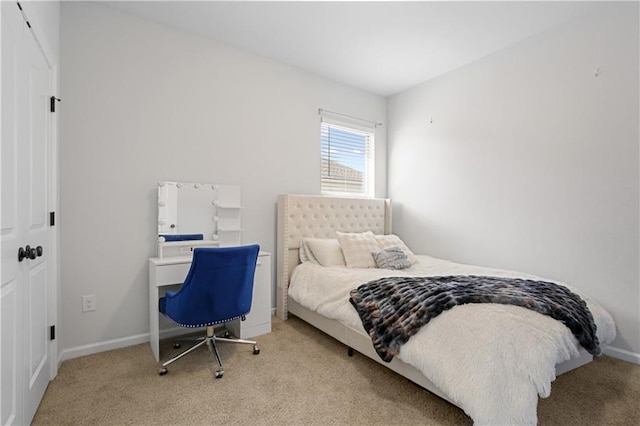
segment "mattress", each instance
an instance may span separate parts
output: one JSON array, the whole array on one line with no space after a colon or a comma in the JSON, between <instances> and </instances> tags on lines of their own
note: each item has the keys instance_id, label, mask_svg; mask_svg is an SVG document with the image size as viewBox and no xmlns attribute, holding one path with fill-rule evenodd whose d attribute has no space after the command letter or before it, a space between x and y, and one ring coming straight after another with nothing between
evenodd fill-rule
<instances>
[{"instance_id":1,"label":"mattress","mask_svg":"<svg viewBox=\"0 0 640 426\"><path fill-rule=\"evenodd\" d=\"M574 336L564 324L544 315L516 306L493 304L469 304L454 307L435 318L401 347L398 358L420 371L478 424L537 424L537 398L550 396L551 382L555 379L555 366L578 355L580 347ZM575 287L533 275L512 271L461 264L428 256L420 255L418 263L407 269L393 270L370 268L325 267L312 263L299 264L294 271L288 291L289 296L304 307L323 316L340 322L366 335L357 312L349 302L349 291L361 284L381 277L403 276L481 275L551 281L566 286L583 298L593 315L601 345L609 344L615 337L615 326L611 315L601 306Z\"/></svg>"}]
</instances>

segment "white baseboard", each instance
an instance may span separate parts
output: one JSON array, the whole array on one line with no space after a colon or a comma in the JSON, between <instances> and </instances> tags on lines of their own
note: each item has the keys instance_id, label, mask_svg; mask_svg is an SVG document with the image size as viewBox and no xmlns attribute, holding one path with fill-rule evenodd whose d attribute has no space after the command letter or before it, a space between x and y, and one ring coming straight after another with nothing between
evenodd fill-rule
<instances>
[{"instance_id":1,"label":"white baseboard","mask_svg":"<svg viewBox=\"0 0 640 426\"><path fill-rule=\"evenodd\" d=\"M61 352L58 358L58 367L65 361L70 359L126 347L147 342L151 339L149 333L142 334L85 345L67 349ZM160 339L172 337L184 334L186 329L181 327L176 327L160 331ZM188 328L189 333L197 332L199 328ZM149 353L152 358L151 348L149 348ZM201 329L205 330L206 328Z\"/></svg>"},{"instance_id":2,"label":"white baseboard","mask_svg":"<svg viewBox=\"0 0 640 426\"><path fill-rule=\"evenodd\" d=\"M603 350L603 354L625 361L635 364L640 365L640 354L618 348L610 346L604 346Z\"/></svg>"},{"instance_id":3,"label":"white baseboard","mask_svg":"<svg viewBox=\"0 0 640 426\"><path fill-rule=\"evenodd\" d=\"M147 342L149 341L149 333L142 334L116 339L84 345L63 350L60 354L58 360L58 365L67 360L79 357L125 347Z\"/></svg>"}]
</instances>

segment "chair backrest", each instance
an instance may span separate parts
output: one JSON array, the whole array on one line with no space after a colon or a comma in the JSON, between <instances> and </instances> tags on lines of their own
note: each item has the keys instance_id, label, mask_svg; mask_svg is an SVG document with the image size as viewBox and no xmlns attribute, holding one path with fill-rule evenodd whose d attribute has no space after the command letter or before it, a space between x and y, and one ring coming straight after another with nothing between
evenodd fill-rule
<instances>
[{"instance_id":1,"label":"chair backrest","mask_svg":"<svg viewBox=\"0 0 640 426\"><path fill-rule=\"evenodd\" d=\"M259 249L258 245L217 248L194 248L192 264L185 280L179 291L167 299L165 312L172 320L181 325L195 327L225 322L246 315L251 309L254 277Z\"/></svg>"}]
</instances>

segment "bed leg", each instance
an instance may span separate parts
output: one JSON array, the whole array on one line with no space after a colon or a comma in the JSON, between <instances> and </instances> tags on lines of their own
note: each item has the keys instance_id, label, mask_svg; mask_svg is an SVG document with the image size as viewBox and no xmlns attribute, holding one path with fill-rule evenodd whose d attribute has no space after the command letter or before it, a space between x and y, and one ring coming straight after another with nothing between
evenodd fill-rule
<instances>
[{"instance_id":1,"label":"bed leg","mask_svg":"<svg viewBox=\"0 0 640 426\"><path fill-rule=\"evenodd\" d=\"M348 350L347 352L349 357L352 357L354 353L354 352L353 348L349 347L348 346Z\"/></svg>"}]
</instances>

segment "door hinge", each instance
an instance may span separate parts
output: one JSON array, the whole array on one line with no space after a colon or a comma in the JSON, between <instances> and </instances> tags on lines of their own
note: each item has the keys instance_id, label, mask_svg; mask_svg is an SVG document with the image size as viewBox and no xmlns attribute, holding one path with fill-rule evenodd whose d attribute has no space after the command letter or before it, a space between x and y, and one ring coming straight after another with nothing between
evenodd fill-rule
<instances>
[{"instance_id":1,"label":"door hinge","mask_svg":"<svg viewBox=\"0 0 640 426\"><path fill-rule=\"evenodd\" d=\"M50 222L50 226L55 226L55 212L50 212L49 216Z\"/></svg>"},{"instance_id":2,"label":"door hinge","mask_svg":"<svg viewBox=\"0 0 640 426\"><path fill-rule=\"evenodd\" d=\"M55 325L51 325L50 328L50 340L55 340Z\"/></svg>"},{"instance_id":3,"label":"door hinge","mask_svg":"<svg viewBox=\"0 0 640 426\"><path fill-rule=\"evenodd\" d=\"M55 102L58 101L58 102L62 100L54 96L51 96L50 99L50 112L55 112Z\"/></svg>"},{"instance_id":4,"label":"door hinge","mask_svg":"<svg viewBox=\"0 0 640 426\"><path fill-rule=\"evenodd\" d=\"M27 17L23 9L23 8L19 2L16 2L19 9L23 17L23 18L29 29L31 29L31 25L27 18Z\"/></svg>"}]
</instances>

